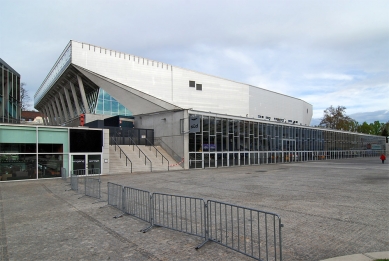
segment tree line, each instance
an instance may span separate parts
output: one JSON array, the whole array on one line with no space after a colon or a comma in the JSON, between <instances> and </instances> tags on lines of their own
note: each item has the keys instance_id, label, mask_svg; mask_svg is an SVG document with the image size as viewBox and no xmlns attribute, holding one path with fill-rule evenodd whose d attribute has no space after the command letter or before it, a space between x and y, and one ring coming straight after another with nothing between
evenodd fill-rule
<instances>
[{"instance_id":1,"label":"tree line","mask_svg":"<svg viewBox=\"0 0 389 261\"><path fill-rule=\"evenodd\" d=\"M368 124L366 121L361 124L357 122L357 121L346 115L346 107L342 106L334 107L332 105L324 111L324 114L319 125L320 127L324 127L333 129L349 131L375 135L380 135L385 136L388 143L389 127L389 121L382 123L378 121L374 121L374 123Z\"/></svg>"}]
</instances>

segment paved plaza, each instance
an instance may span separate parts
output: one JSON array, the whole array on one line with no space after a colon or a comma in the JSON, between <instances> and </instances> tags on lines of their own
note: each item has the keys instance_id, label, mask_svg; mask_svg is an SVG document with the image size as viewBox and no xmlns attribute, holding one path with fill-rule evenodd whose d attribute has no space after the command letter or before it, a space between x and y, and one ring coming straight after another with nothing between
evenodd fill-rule
<instances>
[{"instance_id":1,"label":"paved plaza","mask_svg":"<svg viewBox=\"0 0 389 261\"><path fill-rule=\"evenodd\" d=\"M154 228L146 233L138 232L148 224L127 214L119 218L112 218L121 212L107 204L107 181L150 191L212 199L276 213L280 215L284 226L282 233L284 260L320 260L340 256L389 250L389 164L381 164L380 158L356 158L349 159L270 165L262 165L212 169L113 175L101 177L102 183L102 201L75 193L65 181L58 179L32 181L0 182L0 226L1 260L252 260L252 259L213 242L206 243L201 249L195 251L195 246L202 242L201 238L163 228Z\"/></svg>"}]
</instances>

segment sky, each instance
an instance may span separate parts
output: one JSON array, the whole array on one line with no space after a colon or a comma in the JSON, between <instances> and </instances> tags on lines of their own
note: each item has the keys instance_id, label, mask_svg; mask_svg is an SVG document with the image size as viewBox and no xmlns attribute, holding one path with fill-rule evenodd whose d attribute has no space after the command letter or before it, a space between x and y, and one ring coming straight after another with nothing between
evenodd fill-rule
<instances>
[{"instance_id":1,"label":"sky","mask_svg":"<svg viewBox=\"0 0 389 261\"><path fill-rule=\"evenodd\" d=\"M240 1L198 0L144 0L140 1L122 0L0 0L0 15L2 22L0 29L0 57L19 73L32 99L37 90L70 40L74 40L146 58L248 84L302 99L313 106L313 119L322 118L324 110L330 106L345 106L347 115L377 114L377 118L389 121L389 0L348 1L344 0L299 0L277 1L265 0Z\"/></svg>"}]
</instances>

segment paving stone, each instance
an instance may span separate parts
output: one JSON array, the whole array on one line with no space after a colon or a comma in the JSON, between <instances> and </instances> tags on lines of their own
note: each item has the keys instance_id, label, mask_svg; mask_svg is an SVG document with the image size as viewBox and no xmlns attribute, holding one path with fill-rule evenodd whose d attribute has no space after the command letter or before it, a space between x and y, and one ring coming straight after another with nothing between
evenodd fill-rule
<instances>
[{"instance_id":1,"label":"paving stone","mask_svg":"<svg viewBox=\"0 0 389 261\"><path fill-rule=\"evenodd\" d=\"M163 228L153 228L146 233L140 232L148 223L128 215L117 218L112 218L121 214L119 210L107 205L107 181L149 191L212 199L276 213L280 215L284 226L282 233L284 260L317 260L360 253L388 251L389 245L389 166L374 158L355 158L350 159L270 165L242 166L242 167L145 173L120 174L101 177L102 183L102 201L82 195L70 190L70 186L61 179L0 183L0 260L253 260L248 257L213 242L206 243L201 249L195 250L196 246L202 242L202 238Z\"/></svg>"}]
</instances>

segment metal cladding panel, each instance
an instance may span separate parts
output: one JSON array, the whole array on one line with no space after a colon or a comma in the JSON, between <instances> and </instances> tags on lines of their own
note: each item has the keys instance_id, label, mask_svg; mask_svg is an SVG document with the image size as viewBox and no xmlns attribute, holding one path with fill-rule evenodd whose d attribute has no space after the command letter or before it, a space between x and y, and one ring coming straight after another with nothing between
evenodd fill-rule
<instances>
[{"instance_id":1,"label":"metal cladding panel","mask_svg":"<svg viewBox=\"0 0 389 261\"><path fill-rule=\"evenodd\" d=\"M174 103L185 108L192 108L203 111L210 111L215 113L226 114L241 116L245 116L249 110L249 86L244 84L238 83L192 71L174 67L173 69ZM189 81L195 81L195 84L202 84L202 90L197 90L196 87L189 87Z\"/></svg>"},{"instance_id":2,"label":"metal cladding panel","mask_svg":"<svg viewBox=\"0 0 389 261\"><path fill-rule=\"evenodd\" d=\"M86 44L79 43L72 41L72 63L98 74L143 92L150 95L183 108L194 108L198 110L211 111L217 113L230 114L244 116L249 113L249 85L243 84L188 70L130 55ZM189 87L189 80L203 85L202 91Z\"/></svg>"},{"instance_id":3,"label":"metal cladding panel","mask_svg":"<svg viewBox=\"0 0 389 261\"><path fill-rule=\"evenodd\" d=\"M298 99L256 87L181 68L135 56L82 43L72 41L72 63L97 74L174 105L182 108L213 112L223 114L255 118L261 115L286 119L309 125L312 117L312 105ZM198 90L194 87L189 87L189 81L193 81L197 84L201 84L203 90Z\"/></svg>"},{"instance_id":4,"label":"metal cladding panel","mask_svg":"<svg viewBox=\"0 0 389 261\"><path fill-rule=\"evenodd\" d=\"M154 61L98 47L91 45L72 41L72 63L81 67L130 87L168 102L172 102L172 95L171 66L163 63Z\"/></svg>"},{"instance_id":5,"label":"metal cladding panel","mask_svg":"<svg viewBox=\"0 0 389 261\"><path fill-rule=\"evenodd\" d=\"M278 118L285 119L287 123L289 120L298 122L298 124L309 125L312 117L312 105L302 100L263 89L257 87L251 86L250 89L250 110L249 117L259 118L258 115L266 117L262 119L265 119L270 116L272 121L274 118Z\"/></svg>"}]
</instances>

